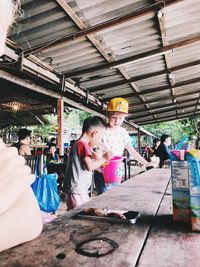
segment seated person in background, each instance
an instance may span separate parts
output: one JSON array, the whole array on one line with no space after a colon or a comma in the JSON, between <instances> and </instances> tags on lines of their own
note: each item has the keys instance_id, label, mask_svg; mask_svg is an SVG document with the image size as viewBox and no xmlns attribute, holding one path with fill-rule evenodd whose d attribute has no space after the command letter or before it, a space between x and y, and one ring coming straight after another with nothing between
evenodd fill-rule
<instances>
[{"instance_id":1,"label":"seated person in background","mask_svg":"<svg viewBox=\"0 0 200 267\"><path fill-rule=\"evenodd\" d=\"M169 135L164 134L164 135L161 136L161 142L156 151L155 150L155 155L160 158L159 167L162 168L164 164L164 161L168 159L170 159L170 152L168 148L171 144L171 139Z\"/></svg>"},{"instance_id":2,"label":"seated person in background","mask_svg":"<svg viewBox=\"0 0 200 267\"><path fill-rule=\"evenodd\" d=\"M155 156L155 152L160 144L160 140L157 138L156 137L153 141L153 146L148 148L148 161L150 162L151 161L151 157L154 156Z\"/></svg>"},{"instance_id":3,"label":"seated person in background","mask_svg":"<svg viewBox=\"0 0 200 267\"><path fill-rule=\"evenodd\" d=\"M47 154L47 163L49 162L56 161L60 161L59 155L57 153L57 148L56 144L52 143L49 145L48 153Z\"/></svg>"},{"instance_id":4,"label":"seated person in background","mask_svg":"<svg viewBox=\"0 0 200 267\"><path fill-rule=\"evenodd\" d=\"M4 250L36 238L42 232L42 219L39 207L30 185L34 182L35 178L28 166L25 166L25 161L23 157L19 156L16 148L12 147L7 148L0 138L0 160L1 164L0 173L0 252ZM11 23L17 6L12 0L8 0L4 1L0 1L0 56L3 54L8 27Z\"/></svg>"},{"instance_id":5,"label":"seated person in background","mask_svg":"<svg viewBox=\"0 0 200 267\"><path fill-rule=\"evenodd\" d=\"M48 173L57 173L58 175L57 180L59 193L61 194L63 190L64 177L65 167L67 166L63 165L61 166L57 164L51 164L52 163L56 163L61 162L60 158L57 152L57 147L55 143L50 143L49 146L46 156L47 156L47 161L45 162L50 163L50 164L47 164L47 169ZM63 192L63 196L65 197L65 195Z\"/></svg>"},{"instance_id":6,"label":"seated person in background","mask_svg":"<svg viewBox=\"0 0 200 267\"><path fill-rule=\"evenodd\" d=\"M26 155L31 155L31 151L29 146L30 142L31 131L28 130L24 128L25 129L20 129L17 134L18 136L18 142L12 145L15 146L18 150L19 155L25 156Z\"/></svg>"}]
</instances>

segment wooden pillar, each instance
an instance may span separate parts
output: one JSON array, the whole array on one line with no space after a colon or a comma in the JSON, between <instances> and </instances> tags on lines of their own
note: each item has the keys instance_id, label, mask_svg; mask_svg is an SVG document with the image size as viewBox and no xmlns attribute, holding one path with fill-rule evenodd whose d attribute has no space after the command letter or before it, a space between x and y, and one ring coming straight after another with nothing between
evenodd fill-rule
<instances>
[{"instance_id":1,"label":"wooden pillar","mask_svg":"<svg viewBox=\"0 0 200 267\"><path fill-rule=\"evenodd\" d=\"M62 156L64 155L64 137L63 139L64 131L64 120L63 122L64 116L64 101L62 99L58 99L57 102L57 133L58 139L59 155Z\"/></svg>"},{"instance_id":2,"label":"wooden pillar","mask_svg":"<svg viewBox=\"0 0 200 267\"><path fill-rule=\"evenodd\" d=\"M141 149L140 136L140 128L138 128L138 152L140 155Z\"/></svg>"}]
</instances>

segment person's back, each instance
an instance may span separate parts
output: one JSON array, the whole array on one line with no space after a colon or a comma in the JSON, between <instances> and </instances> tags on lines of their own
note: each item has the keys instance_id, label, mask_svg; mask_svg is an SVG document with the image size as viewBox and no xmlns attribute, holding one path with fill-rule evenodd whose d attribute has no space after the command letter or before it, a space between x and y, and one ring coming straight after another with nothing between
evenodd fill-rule
<instances>
[{"instance_id":1,"label":"person's back","mask_svg":"<svg viewBox=\"0 0 200 267\"><path fill-rule=\"evenodd\" d=\"M157 138L156 137L153 141L153 146L152 147L148 147L148 161L151 162L153 156L154 158L155 156L155 152L159 146L160 144L160 140Z\"/></svg>"},{"instance_id":2,"label":"person's back","mask_svg":"<svg viewBox=\"0 0 200 267\"><path fill-rule=\"evenodd\" d=\"M17 134L18 136L18 140L19 138L18 142L13 144L12 146L16 147L18 150L19 155L25 156L26 155L31 155L31 151L29 146L30 140L31 131L28 130L24 128L25 129L20 129Z\"/></svg>"},{"instance_id":3,"label":"person's back","mask_svg":"<svg viewBox=\"0 0 200 267\"><path fill-rule=\"evenodd\" d=\"M91 184L92 176L92 171L88 171L86 167L85 168L84 160L83 160L85 156L91 156L91 153L90 148L87 143L85 143L82 141L77 141L73 146L70 152L67 166L66 170L65 177L70 177L70 179L65 179L64 187L65 191L65 192L76 193L74 194L79 194L83 193L87 191Z\"/></svg>"},{"instance_id":4,"label":"person's back","mask_svg":"<svg viewBox=\"0 0 200 267\"><path fill-rule=\"evenodd\" d=\"M164 161L168 159L170 159L169 151L168 147L171 143L171 137L170 139L169 135L162 135L161 138L161 142L156 151L155 150L155 155L160 158L159 167L162 168L164 164Z\"/></svg>"}]
</instances>

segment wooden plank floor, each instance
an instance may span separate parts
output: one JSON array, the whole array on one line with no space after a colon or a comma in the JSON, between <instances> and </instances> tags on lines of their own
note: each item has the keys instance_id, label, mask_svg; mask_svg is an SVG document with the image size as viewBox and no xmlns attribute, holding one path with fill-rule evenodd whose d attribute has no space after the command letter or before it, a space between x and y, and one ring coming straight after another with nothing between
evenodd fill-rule
<instances>
[{"instance_id":1,"label":"wooden plank floor","mask_svg":"<svg viewBox=\"0 0 200 267\"><path fill-rule=\"evenodd\" d=\"M139 260L138 267L200 267L200 233L191 232L190 224L177 222L172 222L172 204L171 187L171 183L162 202L157 217L156 215L155 223L152 228L151 231Z\"/></svg>"},{"instance_id":2,"label":"wooden plank floor","mask_svg":"<svg viewBox=\"0 0 200 267\"><path fill-rule=\"evenodd\" d=\"M169 170L152 169L152 170L134 177L121 185L93 199L81 207L91 207L136 210L141 211L141 219L137 224L133 225L115 224L106 222L102 222L83 220L75 220L71 218L80 208L67 213L51 223L45 226L43 233L36 239L30 242L0 253L0 267L25 266L47 266L51 267L60 266L74 267L83 266L102 267L106 266L115 267L124 267L135 266L139 256L147 235L167 186L169 180L170 174ZM76 245L83 241L96 237L101 238L105 237L117 243L119 247L111 254L99 258L83 256L75 252ZM59 256L63 256L61 260Z\"/></svg>"}]
</instances>

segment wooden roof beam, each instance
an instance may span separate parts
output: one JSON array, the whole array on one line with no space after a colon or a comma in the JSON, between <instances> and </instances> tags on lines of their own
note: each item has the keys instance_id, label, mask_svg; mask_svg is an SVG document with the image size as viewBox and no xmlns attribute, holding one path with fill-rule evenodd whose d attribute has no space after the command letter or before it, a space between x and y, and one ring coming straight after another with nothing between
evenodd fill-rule
<instances>
[{"instance_id":1,"label":"wooden roof beam","mask_svg":"<svg viewBox=\"0 0 200 267\"><path fill-rule=\"evenodd\" d=\"M12 112L9 112L10 115L17 121L22 125L25 126L27 126L27 123L26 123L20 118L16 115L17 113L16 114Z\"/></svg>"},{"instance_id":2,"label":"wooden roof beam","mask_svg":"<svg viewBox=\"0 0 200 267\"><path fill-rule=\"evenodd\" d=\"M75 23L79 30L85 30L87 28L86 26L76 14L73 10L65 0L56 0L56 1L59 5L64 11L73 21ZM112 61L111 58L106 52L102 46L92 34L85 37L89 38L88 39L101 54L108 62L111 61Z\"/></svg>"},{"instance_id":3,"label":"wooden roof beam","mask_svg":"<svg viewBox=\"0 0 200 267\"><path fill-rule=\"evenodd\" d=\"M195 94L200 93L200 89L198 89L198 90L194 92L195 91L189 92L188 92L176 95L176 101L177 99L177 98L185 96L189 96ZM145 101L149 103L147 104L156 104L154 103L163 101L167 100L162 98L158 97L160 98L156 98L150 101ZM138 103L140 104L129 104L130 109L132 107L134 107L132 108L137 107L145 105L142 103Z\"/></svg>"},{"instance_id":4,"label":"wooden roof beam","mask_svg":"<svg viewBox=\"0 0 200 267\"><path fill-rule=\"evenodd\" d=\"M46 88L39 85L38 85L32 81L27 79L23 79L14 75L1 70L0 73L0 79L3 79L7 81L23 87L27 89L34 91L32 92L37 92L42 94L56 99L61 99L61 97L64 101L66 103L74 107L88 112L101 117L105 118L105 116L101 113L103 112L95 111L95 106L94 109L90 108L88 108L88 105L78 102L77 99L75 100L70 99L68 93L66 92L57 91ZM82 96L79 96L79 100L81 97Z\"/></svg>"},{"instance_id":5,"label":"wooden roof beam","mask_svg":"<svg viewBox=\"0 0 200 267\"><path fill-rule=\"evenodd\" d=\"M71 8L64 0L56 0L57 2L63 9L69 17L70 17L80 30L86 29L86 25L82 22ZM89 40L94 46L101 54L106 60L106 61L111 62L115 60L116 59L112 56L108 56L108 55L101 45L96 39L93 35L88 35L86 36ZM117 70L122 77L126 80L130 78L129 77L125 70L122 68L117 69ZM140 90L136 87L138 86L132 81L129 85L133 88L133 92L137 92ZM137 96L139 97L141 101L145 102L145 99L142 97L144 96ZM148 104L144 104L146 110L148 110Z\"/></svg>"},{"instance_id":6,"label":"wooden roof beam","mask_svg":"<svg viewBox=\"0 0 200 267\"><path fill-rule=\"evenodd\" d=\"M138 61L142 61L156 56L165 54L166 53L171 52L175 49L198 42L200 41L200 35L196 35L196 36L191 37L170 45L160 48L147 52L127 58L122 59L114 62L101 64L95 67L90 68L74 72L70 73L65 73L66 75L66 77L72 77L79 76L83 74L89 73L108 68L118 67L128 63L134 63Z\"/></svg>"},{"instance_id":7,"label":"wooden roof beam","mask_svg":"<svg viewBox=\"0 0 200 267\"><path fill-rule=\"evenodd\" d=\"M169 86L165 86L161 87L153 88L138 92L137 94L130 93L122 95L120 94L121 97L123 97L127 98L140 95L144 95L153 93L165 91L170 89ZM177 88L179 87L188 85L193 84L200 82L200 77L192 79L177 83L173 88ZM111 99L113 97L106 97L108 98L103 98L103 102L104 100L105 102Z\"/></svg>"},{"instance_id":8,"label":"wooden roof beam","mask_svg":"<svg viewBox=\"0 0 200 267\"><path fill-rule=\"evenodd\" d=\"M147 115L139 115L141 116L134 117L134 115L130 118L134 119L132 120L137 119L138 119L150 116L163 114L166 113L170 112L175 111L175 108L171 108L166 110L160 111L156 111L151 113ZM189 104L183 107L177 107L178 111L180 109L183 109L192 107L196 106L193 104Z\"/></svg>"},{"instance_id":9,"label":"wooden roof beam","mask_svg":"<svg viewBox=\"0 0 200 267\"><path fill-rule=\"evenodd\" d=\"M157 12L156 21L156 25L161 38L160 38L162 46L163 47L165 47L169 45L169 43L167 39L166 32L167 32L166 27L166 23L163 11L162 10L158 10ZM171 97L173 102L175 99L173 89L173 87L175 83L174 75L171 74L169 70L171 66L170 67L169 58L168 54L163 54L163 58L167 75L167 80L169 85ZM157 0L151 0L154 2L152 3L156 3L159 1ZM177 108L176 111L177 113Z\"/></svg>"},{"instance_id":10,"label":"wooden roof beam","mask_svg":"<svg viewBox=\"0 0 200 267\"><path fill-rule=\"evenodd\" d=\"M44 122L36 115L32 112L30 111L28 111L28 114L32 117L37 121L38 121L40 125L44 125Z\"/></svg>"},{"instance_id":11,"label":"wooden roof beam","mask_svg":"<svg viewBox=\"0 0 200 267\"><path fill-rule=\"evenodd\" d=\"M45 45L45 48L54 47L63 43L65 43L72 40L84 37L91 34L105 30L112 27L123 23L139 17L150 13L156 8L160 8L160 9L170 5L184 0L163 0L153 5L142 8L140 10L134 11L131 12L125 15L119 16L108 21L106 21L100 24L92 26L88 28L80 30L66 36L62 37L59 38L53 41L48 42L32 47L31 49L29 48L25 50L24 51L25 56L33 53L36 51L40 51ZM64 6L64 1L59 1L60 3L59 4L61 5L61 2Z\"/></svg>"},{"instance_id":12,"label":"wooden roof beam","mask_svg":"<svg viewBox=\"0 0 200 267\"><path fill-rule=\"evenodd\" d=\"M152 73L145 74L143 75L139 75L131 78L131 79L119 81L117 82L112 82L112 83L99 86L94 87L88 90L92 93L93 92L98 93L98 91L99 91L103 92L104 88L106 92L106 88L107 89L121 85L146 79L154 77L157 77L162 75L171 73L176 71L181 70L188 68L193 67L200 64L200 60L195 61L191 62L185 64L170 68L168 70L164 70Z\"/></svg>"},{"instance_id":13,"label":"wooden roof beam","mask_svg":"<svg viewBox=\"0 0 200 267\"><path fill-rule=\"evenodd\" d=\"M182 104L196 101L196 99L185 99L187 100L183 100L180 102L171 103L163 105L158 106L154 107L156 108L152 107L147 110L151 112L153 111L162 109L174 106L182 105ZM133 115L128 116L128 119L132 119L130 118L134 117L134 115L139 113L144 112L144 110L134 111L134 108L133 111L131 113L135 114ZM131 111L130 107L129 110L130 111Z\"/></svg>"},{"instance_id":14,"label":"wooden roof beam","mask_svg":"<svg viewBox=\"0 0 200 267\"><path fill-rule=\"evenodd\" d=\"M177 115L166 116L163 118L158 118L158 121L159 123L162 122L174 121L175 120L184 119L190 117L194 117L194 116L193 112L189 112L185 113L183 115L181 114L182 115L179 114L177 118ZM143 120L145 121L140 121L136 123L140 125L149 124L153 124L157 123L157 121L152 121L154 120L148 121L150 120ZM199 111L194 115L199 115L200 113L200 111Z\"/></svg>"}]
</instances>

